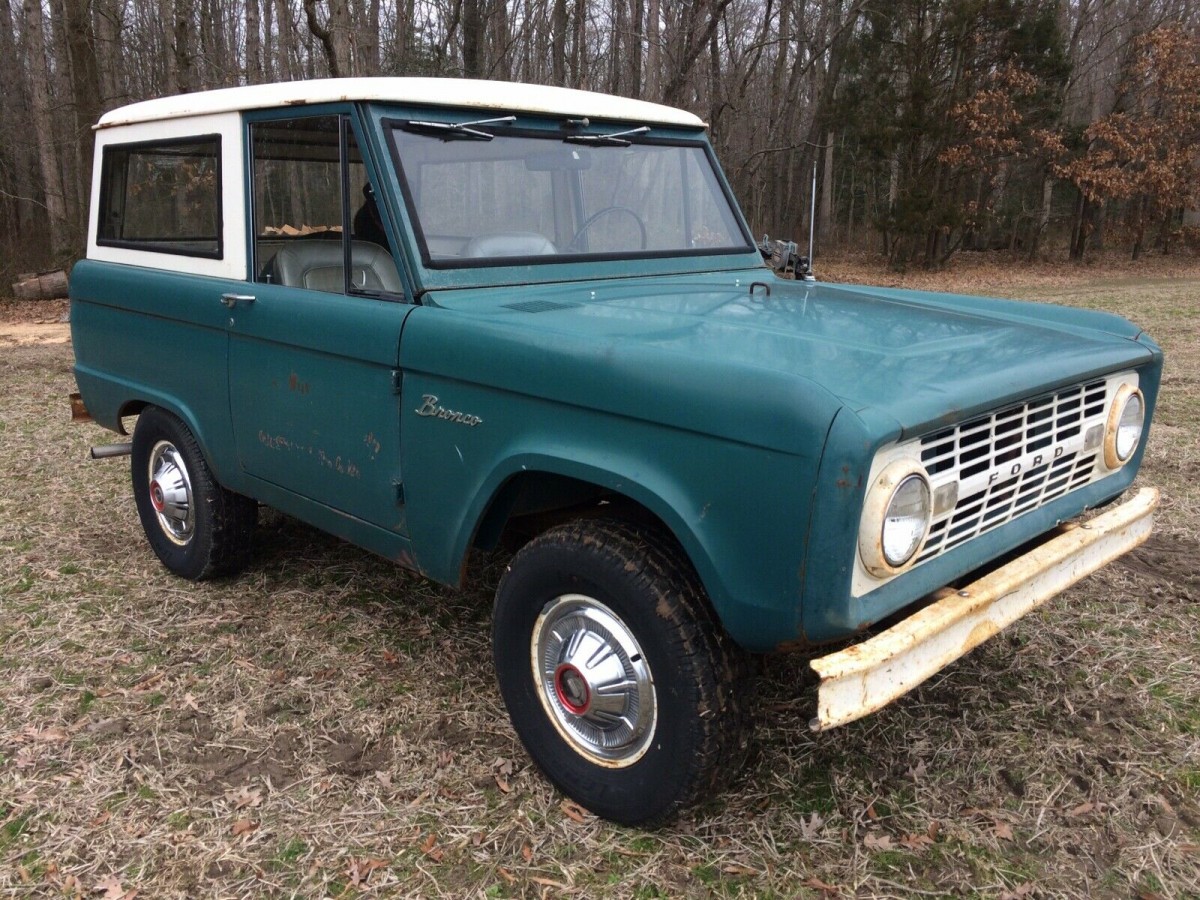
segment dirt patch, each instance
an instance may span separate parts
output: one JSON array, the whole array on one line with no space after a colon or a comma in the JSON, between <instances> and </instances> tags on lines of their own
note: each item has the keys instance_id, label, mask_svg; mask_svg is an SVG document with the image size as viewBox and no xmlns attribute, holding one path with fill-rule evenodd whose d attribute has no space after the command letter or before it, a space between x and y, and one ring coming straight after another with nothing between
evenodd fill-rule
<instances>
[{"instance_id":1,"label":"dirt patch","mask_svg":"<svg viewBox=\"0 0 1200 900\"><path fill-rule=\"evenodd\" d=\"M70 326L66 323L44 323L0 322L0 345L6 344L21 346L56 344L64 344L70 342Z\"/></svg>"},{"instance_id":2,"label":"dirt patch","mask_svg":"<svg viewBox=\"0 0 1200 900\"><path fill-rule=\"evenodd\" d=\"M66 322L69 314L69 301L65 299L57 300L22 301L12 300L0 300L0 324L25 323L49 323Z\"/></svg>"},{"instance_id":3,"label":"dirt patch","mask_svg":"<svg viewBox=\"0 0 1200 900\"><path fill-rule=\"evenodd\" d=\"M1159 581L1167 582L1181 590L1183 599L1200 602L1200 543L1187 537L1168 533L1156 532L1139 548L1118 560L1121 567Z\"/></svg>"}]
</instances>

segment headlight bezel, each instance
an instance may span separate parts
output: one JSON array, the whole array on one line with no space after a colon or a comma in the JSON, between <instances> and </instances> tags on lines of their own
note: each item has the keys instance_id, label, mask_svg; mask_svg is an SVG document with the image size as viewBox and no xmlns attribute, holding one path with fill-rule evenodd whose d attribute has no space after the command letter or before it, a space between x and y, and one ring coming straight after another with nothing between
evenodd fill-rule
<instances>
[{"instance_id":1,"label":"headlight bezel","mask_svg":"<svg viewBox=\"0 0 1200 900\"><path fill-rule=\"evenodd\" d=\"M922 465L915 459L899 459L888 464L880 473L866 493L863 512L860 522L858 546L860 559L865 569L876 578L889 578L909 569L919 556L928 536L933 517L933 492L929 476ZM893 562L884 549L885 541L884 532L892 506L902 489L916 479L920 481L925 496L923 522L918 541L913 544L911 552L899 563Z\"/></svg>"},{"instance_id":2,"label":"headlight bezel","mask_svg":"<svg viewBox=\"0 0 1200 900\"><path fill-rule=\"evenodd\" d=\"M1138 386L1127 382L1119 387L1110 407L1105 426L1103 452L1104 463L1107 469L1114 471L1123 467L1135 456L1141 444L1145 429L1146 405L1144 396ZM1131 402L1137 402L1140 413L1136 436L1126 455L1122 457L1120 453L1120 439L1123 420Z\"/></svg>"}]
</instances>

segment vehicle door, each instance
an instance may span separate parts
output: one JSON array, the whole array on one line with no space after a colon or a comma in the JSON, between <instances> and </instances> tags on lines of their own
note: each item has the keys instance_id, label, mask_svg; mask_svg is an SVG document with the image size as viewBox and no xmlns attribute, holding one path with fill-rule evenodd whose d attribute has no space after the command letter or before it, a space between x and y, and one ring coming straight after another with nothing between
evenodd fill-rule
<instances>
[{"instance_id":1,"label":"vehicle door","mask_svg":"<svg viewBox=\"0 0 1200 900\"><path fill-rule=\"evenodd\" d=\"M225 295L230 310L229 399L239 463L247 475L374 525L403 534L403 517L398 505L400 475L398 346L402 322L411 310L373 194L376 181L348 110L323 114L254 119L248 125L248 197L252 206L251 281L243 295Z\"/></svg>"}]
</instances>

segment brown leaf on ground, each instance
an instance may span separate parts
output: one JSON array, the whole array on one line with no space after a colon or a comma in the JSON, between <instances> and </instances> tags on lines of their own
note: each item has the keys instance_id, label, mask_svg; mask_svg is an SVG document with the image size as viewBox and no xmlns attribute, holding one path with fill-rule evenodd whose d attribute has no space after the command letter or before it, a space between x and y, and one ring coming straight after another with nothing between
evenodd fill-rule
<instances>
[{"instance_id":1,"label":"brown leaf on ground","mask_svg":"<svg viewBox=\"0 0 1200 900\"><path fill-rule=\"evenodd\" d=\"M1032 895L1035 889L1035 885L1031 882L1025 882L1015 888L1000 895L1001 900L1021 900Z\"/></svg>"},{"instance_id":2,"label":"brown leaf on ground","mask_svg":"<svg viewBox=\"0 0 1200 900\"><path fill-rule=\"evenodd\" d=\"M840 887L823 881L815 876L812 876L802 882L803 886L827 894L838 895L841 891Z\"/></svg>"},{"instance_id":3,"label":"brown leaf on ground","mask_svg":"<svg viewBox=\"0 0 1200 900\"><path fill-rule=\"evenodd\" d=\"M565 801L560 804L560 808L568 818L579 824L583 824L586 820L587 816L591 815L586 809L571 801Z\"/></svg>"},{"instance_id":4,"label":"brown leaf on ground","mask_svg":"<svg viewBox=\"0 0 1200 900\"><path fill-rule=\"evenodd\" d=\"M510 793L512 789L510 784L501 774L495 774L494 779L499 789L506 794Z\"/></svg>"},{"instance_id":5,"label":"brown leaf on ground","mask_svg":"<svg viewBox=\"0 0 1200 900\"><path fill-rule=\"evenodd\" d=\"M993 827L992 832L995 837L1002 840L1013 840L1014 836L1012 828L1008 823L1001 820L993 820Z\"/></svg>"},{"instance_id":6,"label":"brown leaf on ground","mask_svg":"<svg viewBox=\"0 0 1200 900\"><path fill-rule=\"evenodd\" d=\"M499 867L498 869L498 873L509 885L516 884L517 879L510 871L503 867Z\"/></svg>"},{"instance_id":7,"label":"brown leaf on ground","mask_svg":"<svg viewBox=\"0 0 1200 900\"><path fill-rule=\"evenodd\" d=\"M1080 804L1067 812L1067 816L1071 818L1076 818L1085 815L1094 811L1102 811L1104 805L1088 801Z\"/></svg>"},{"instance_id":8,"label":"brown leaf on ground","mask_svg":"<svg viewBox=\"0 0 1200 900\"><path fill-rule=\"evenodd\" d=\"M260 823L248 818L240 818L234 822L231 832L234 836L238 836L250 833L257 829Z\"/></svg>"},{"instance_id":9,"label":"brown leaf on ground","mask_svg":"<svg viewBox=\"0 0 1200 900\"><path fill-rule=\"evenodd\" d=\"M885 833L878 834L871 832L865 836L863 843L867 849L876 850L890 850L895 848L895 844L891 836Z\"/></svg>"},{"instance_id":10,"label":"brown leaf on ground","mask_svg":"<svg viewBox=\"0 0 1200 900\"><path fill-rule=\"evenodd\" d=\"M917 834L908 834L904 835L899 838L899 844L911 850L919 850L934 844L934 839L926 833L919 833Z\"/></svg>"},{"instance_id":11,"label":"brown leaf on ground","mask_svg":"<svg viewBox=\"0 0 1200 900\"><path fill-rule=\"evenodd\" d=\"M523 844L520 852L522 857L527 863L532 861L533 857L533 851L531 846L527 843Z\"/></svg>"},{"instance_id":12,"label":"brown leaf on ground","mask_svg":"<svg viewBox=\"0 0 1200 900\"><path fill-rule=\"evenodd\" d=\"M722 867L722 872L726 874L738 876L756 876L760 874L759 870L743 864L737 863L731 863Z\"/></svg>"},{"instance_id":13,"label":"brown leaf on ground","mask_svg":"<svg viewBox=\"0 0 1200 900\"><path fill-rule=\"evenodd\" d=\"M235 809L242 809L247 807L254 808L259 807L263 801L263 794L261 790L257 789L251 789L247 786L243 786L237 790L226 795L233 801Z\"/></svg>"},{"instance_id":14,"label":"brown leaf on ground","mask_svg":"<svg viewBox=\"0 0 1200 900\"><path fill-rule=\"evenodd\" d=\"M161 672L157 672L150 675L137 682L132 686L132 690L136 692L145 692L159 685L165 679L165 673Z\"/></svg>"},{"instance_id":15,"label":"brown leaf on ground","mask_svg":"<svg viewBox=\"0 0 1200 900\"><path fill-rule=\"evenodd\" d=\"M437 837L436 833L430 833L420 848L421 852L435 862L440 862L444 856L444 850L437 847Z\"/></svg>"},{"instance_id":16,"label":"brown leaf on ground","mask_svg":"<svg viewBox=\"0 0 1200 900\"><path fill-rule=\"evenodd\" d=\"M346 874L350 884L355 887L360 887L366 884L372 873L379 869L387 867L389 862L375 858L351 858Z\"/></svg>"},{"instance_id":17,"label":"brown leaf on ground","mask_svg":"<svg viewBox=\"0 0 1200 900\"><path fill-rule=\"evenodd\" d=\"M26 733L34 742L41 743L61 743L69 740L69 734L64 728L56 726L53 726L40 730L33 728L27 729Z\"/></svg>"},{"instance_id":18,"label":"brown leaf on ground","mask_svg":"<svg viewBox=\"0 0 1200 900\"><path fill-rule=\"evenodd\" d=\"M123 900L127 896L124 888L118 876L114 875L110 875L92 887L90 893L103 895L101 900Z\"/></svg>"}]
</instances>

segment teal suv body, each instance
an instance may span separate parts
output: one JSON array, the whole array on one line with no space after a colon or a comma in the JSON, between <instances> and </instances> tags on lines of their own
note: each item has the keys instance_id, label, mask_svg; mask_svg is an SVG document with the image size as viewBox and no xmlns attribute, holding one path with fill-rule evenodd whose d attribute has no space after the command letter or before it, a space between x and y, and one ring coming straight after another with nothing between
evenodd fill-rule
<instances>
[{"instance_id":1,"label":"teal suv body","mask_svg":"<svg viewBox=\"0 0 1200 900\"><path fill-rule=\"evenodd\" d=\"M1122 496L1138 472L1163 360L1150 337L1119 317L1040 304L787 280L767 268L713 155L700 120L681 110L584 92L473 81L350 79L233 89L139 103L107 114L98 125L88 254L71 276L75 376L89 414L117 432L137 416L130 445L134 497L150 544L168 569L190 579L230 574L248 561L259 503L277 508L446 584L460 583L468 555L518 533L525 539L497 590L492 644L500 690L521 739L551 780L590 809L623 823L657 822L708 792L746 747L749 653L821 647L874 630L875 636L812 662L823 680L813 727L828 728L877 709L1035 605L1146 537L1156 498L1146 490L1074 530L1061 525Z\"/></svg>"}]
</instances>

